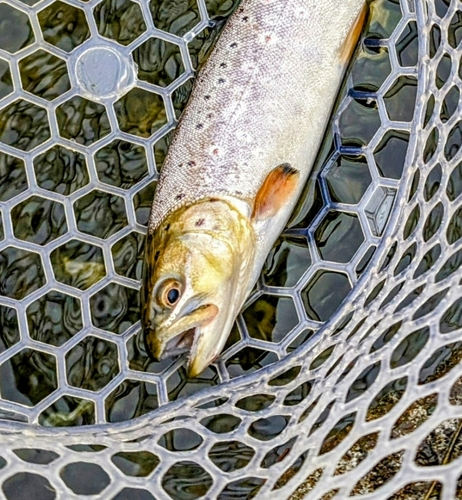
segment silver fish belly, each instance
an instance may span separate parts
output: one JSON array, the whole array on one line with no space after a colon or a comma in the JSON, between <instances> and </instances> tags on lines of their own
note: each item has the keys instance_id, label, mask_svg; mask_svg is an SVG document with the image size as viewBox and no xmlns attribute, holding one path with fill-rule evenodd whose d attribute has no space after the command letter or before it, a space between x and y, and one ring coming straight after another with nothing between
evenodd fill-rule
<instances>
[{"instance_id":1,"label":"silver fish belly","mask_svg":"<svg viewBox=\"0 0 462 500\"><path fill-rule=\"evenodd\" d=\"M229 20L209 59L198 76L189 102L181 118L160 175L148 226L148 240L171 215L180 209L208 199L229 200L245 214L247 206L250 211L265 179L277 166L288 165L300 175L294 192L273 216L254 222L255 247L245 289L235 299L236 307L231 307L228 314L234 318L257 278L268 253L290 216L314 163L350 53L351 34L365 5L365 0L244 0ZM194 340L184 338L183 343L189 347Z\"/></svg>"}]
</instances>

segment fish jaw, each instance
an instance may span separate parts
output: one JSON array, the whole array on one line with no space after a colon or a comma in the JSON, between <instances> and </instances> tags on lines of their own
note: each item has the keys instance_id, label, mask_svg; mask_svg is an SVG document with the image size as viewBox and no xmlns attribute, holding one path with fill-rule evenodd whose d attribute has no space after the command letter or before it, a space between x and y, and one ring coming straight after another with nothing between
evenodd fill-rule
<instances>
[{"instance_id":1,"label":"fish jaw","mask_svg":"<svg viewBox=\"0 0 462 500\"><path fill-rule=\"evenodd\" d=\"M216 360L221 353L229 336L234 320L232 316L231 324L220 331L214 323L200 327L196 330L193 342L190 349L190 354L188 358L187 369L188 376L192 378L196 377L202 373L208 366Z\"/></svg>"},{"instance_id":2,"label":"fish jaw","mask_svg":"<svg viewBox=\"0 0 462 500\"><path fill-rule=\"evenodd\" d=\"M184 316L179 318L172 324L168 324L171 322L160 322L156 328L145 331L145 339L148 350L156 360L160 360L187 352L191 349L195 342L198 330L212 321L218 315L218 308L212 304L206 304Z\"/></svg>"}]
</instances>

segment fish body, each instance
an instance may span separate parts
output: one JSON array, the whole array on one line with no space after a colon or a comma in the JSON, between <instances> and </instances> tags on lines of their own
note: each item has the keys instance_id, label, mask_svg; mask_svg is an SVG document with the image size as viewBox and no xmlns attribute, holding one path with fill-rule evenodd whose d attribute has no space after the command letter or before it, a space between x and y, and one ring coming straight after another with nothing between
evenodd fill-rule
<instances>
[{"instance_id":1,"label":"fish body","mask_svg":"<svg viewBox=\"0 0 462 500\"><path fill-rule=\"evenodd\" d=\"M221 351L241 306L257 280L267 255L291 214L314 163L335 98L357 37L365 0L244 0L229 20L210 57L198 76L189 102L181 118L160 175L149 221L146 257L146 275L143 287L143 321L148 349L157 357L189 350L189 370L192 376L201 372Z\"/></svg>"}]
</instances>

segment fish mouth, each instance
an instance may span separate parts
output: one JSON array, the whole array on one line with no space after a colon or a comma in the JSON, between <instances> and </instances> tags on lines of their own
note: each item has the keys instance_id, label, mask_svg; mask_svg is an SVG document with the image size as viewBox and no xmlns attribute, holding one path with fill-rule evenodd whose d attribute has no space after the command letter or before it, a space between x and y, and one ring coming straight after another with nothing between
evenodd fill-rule
<instances>
[{"instance_id":1,"label":"fish mouth","mask_svg":"<svg viewBox=\"0 0 462 500\"><path fill-rule=\"evenodd\" d=\"M201 346L205 341L209 346L213 346L214 339L208 337L204 339L204 332L209 331L210 327L214 330L213 323L219 311L218 307L213 304L206 304L199 307L178 319L172 324L167 327L160 325L154 328L150 327L145 330L145 344L148 352L156 361L161 361L171 357L187 353L188 355L188 373L192 364L196 362L197 354Z\"/></svg>"},{"instance_id":2,"label":"fish mouth","mask_svg":"<svg viewBox=\"0 0 462 500\"><path fill-rule=\"evenodd\" d=\"M197 327L193 327L179 334L171 339L167 342L163 351L160 358L162 360L178 355L186 353L190 351L193 345L197 329Z\"/></svg>"}]
</instances>

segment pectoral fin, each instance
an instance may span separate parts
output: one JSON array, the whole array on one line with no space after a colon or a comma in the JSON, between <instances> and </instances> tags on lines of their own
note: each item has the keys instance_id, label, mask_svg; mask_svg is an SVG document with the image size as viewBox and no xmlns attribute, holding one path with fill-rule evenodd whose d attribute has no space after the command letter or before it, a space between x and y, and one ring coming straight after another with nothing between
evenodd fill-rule
<instances>
[{"instance_id":1,"label":"pectoral fin","mask_svg":"<svg viewBox=\"0 0 462 500\"><path fill-rule=\"evenodd\" d=\"M288 164L282 164L270 172L262 184L256 196L252 215L252 219L259 220L268 218L276 214L282 206L287 203L295 192L299 179L299 172Z\"/></svg>"}]
</instances>

